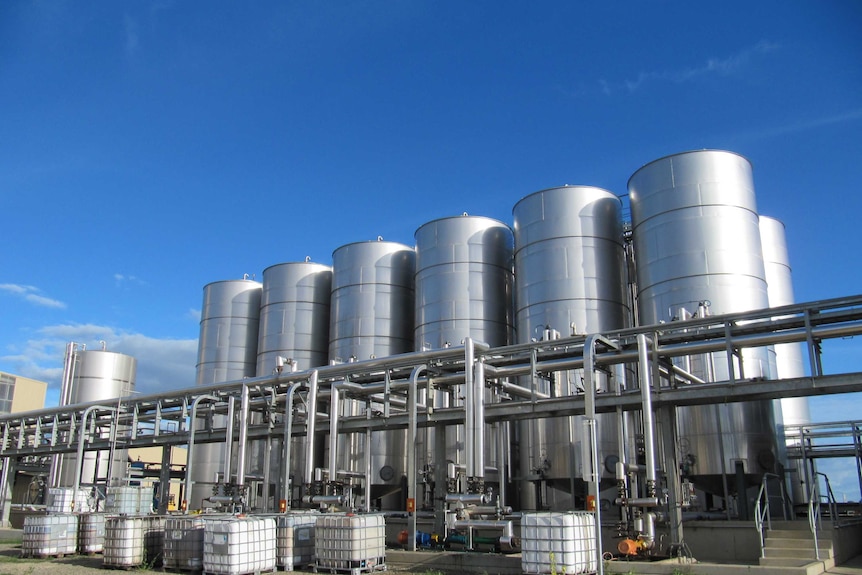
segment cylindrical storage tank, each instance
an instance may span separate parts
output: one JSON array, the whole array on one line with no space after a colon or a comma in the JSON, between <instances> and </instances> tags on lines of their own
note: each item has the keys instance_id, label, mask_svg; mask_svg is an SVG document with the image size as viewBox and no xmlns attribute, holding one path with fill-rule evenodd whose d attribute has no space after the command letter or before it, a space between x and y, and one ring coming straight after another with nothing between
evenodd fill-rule
<instances>
[{"instance_id":1,"label":"cylindrical storage tank","mask_svg":"<svg viewBox=\"0 0 862 575\"><path fill-rule=\"evenodd\" d=\"M447 344L457 347L467 336L494 347L509 345L513 331L512 288L513 282L513 239L511 230L506 224L490 218L465 215L435 220L420 226L416 232L416 305L415 350L444 348Z\"/></svg>"},{"instance_id":2,"label":"cylindrical storage tank","mask_svg":"<svg viewBox=\"0 0 862 575\"><path fill-rule=\"evenodd\" d=\"M333 275L330 317L330 361L338 363L364 360L409 352L413 351L415 250L400 243L379 240L347 244L333 251ZM371 499L378 499L399 489L406 469L405 430L389 432L373 432L371 438ZM339 470L365 472L365 437L356 434L340 438L337 454ZM358 415L365 406L355 400L341 401L341 415Z\"/></svg>"},{"instance_id":3,"label":"cylindrical storage tank","mask_svg":"<svg viewBox=\"0 0 862 575\"><path fill-rule=\"evenodd\" d=\"M163 561L165 569L172 569L194 571L200 571L203 567L203 545L205 521L202 515L184 515L182 516L168 516L165 521L164 542L164 557Z\"/></svg>"},{"instance_id":4,"label":"cylindrical storage tank","mask_svg":"<svg viewBox=\"0 0 862 575\"><path fill-rule=\"evenodd\" d=\"M777 307L795 304L791 270L786 242L785 227L780 220L760 215L759 226L764 260L769 306ZM802 343L787 343L773 345L775 366L773 375L777 379L805 377ZM811 422L808 397L779 399L783 425L804 425ZM807 501L806 480L803 461L786 461L785 466L791 474L792 496L794 502L801 503ZM793 446L788 442L787 447Z\"/></svg>"},{"instance_id":5,"label":"cylindrical storage tank","mask_svg":"<svg viewBox=\"0 0 862 575\"><path fill-rule=\"evenodd\" d=\"M433 220L419 227L415 233L416 247L416 292L414 346L416 351L460 345L468 337L493 347L505 346L512 342L514 328L513 311L513 238L511 229L505 223L489 218L465 215ZM445 460L464 464L464 426L447 427ZM420 430L419 467L443 460L435 456L434 429ZM484 460L489 469L499 469L497 439L490 426L486 426ZM438 392L434 397L434 408L450 407L450 395ZM463 386L457 386L453 391L452 405L462 405ZM497 474L483 474L490 483L499 481ZM442 491L445 482L439 474L437 479ZM491 393L485 392L485 401L491 401ZM500 430L504 426L494 426L493 430ZM436 495L442 499L444 491Z\"/></svg>"},{"instance_id":6,"label":"cylindrical storage tank","mask_svg":"<svg viewBox=\"0 0 862 575\"><path fill-rule=\"evenodd\" d=\"M329 346L329 315L332 280L332 267L310 262L290 262L267 267L263 273L257 363L257 376L264 376L274 373L278 356L296 361L299 371L327 365Z\"/></svg>"},{"instance_id":7,"label":"cylindrical storage tank","mask_svg":"<svg viewBox=\"0 0 862 575\"><path fill-rule=\"evenodd\" d=\"M620 199L608 190L587 186L564 186L536 192L520 200L513 208L515 248L515 316L518 341L522 343L561 336L603 333L628 327L630 314L625 297L624 267L625 257L623 244ZM583 425L581 416L524 422L520 428L520 471L523 478L543 477L547 486L546 502L538 500L536 480L523 483L521 490L521 507L529 510L549 505L553 509L573 508L573 489L582 489L581 441ZM615 416L599 414L597 427L600 464L606 480L614 477L604 464L605 459L618 454L618 433ZM539 379L542 392L557 395L576 394L582 379L582 369L559 374L551 380L544 378ZM607 387L607 379L597 372L596 376L602 390Z\"/></svg>"},{"instance_id":8,"label":"cylindrical storage tank","mask_svg":"<svg viewBox=\"0 0 862 575\"><path fill-rule=\"evenodd\" d=\"M134 390L136 374L136 358L124 354L101 350L75 351L75 364L73 368L72 385L69 395L69 404L96 402L103 402L107 405L115 404L118 397L129 397ZM124 449L117 449L111 462L109 452L85 452L80 470L80 484L85 485L124 479L127 475L128 452ZM61 485L68 486L74 485L77 466L75 454L63 455L60 476ZM102 434L106 439L110 433L106 429ZM109 466L111 477L107 477ZM90 439L97 439L91 435Z\"/></svg>"},{"instance_id":9,"label":"cylindrical storage tank","mask_svg":"<svg viewBox=\"0 0 862 575\"><path fill-rule=\"evenodd\" d=\"M33 515L25 517L22 538L22 557L52 557L75 553L77 548L78 514L51 514L49 515Z\"/></svg>"},{"instance_id":10,"label":"cylindrical storage tank","mask_svg":"<svg viewBox=\"0 0 862 575\"><path fill-rule=\"evenodd\" d=\"M329 315L332 279L332 267L310 262L288 262L266 268L263 273L257 364L257 376L267 376L276 371L278 357L294 361L296 370L303 370L326 365L328 361L329 339ZM256 456L249 468L250 473L273 478L269 483L274 484L276 477L285 477L281 469L283 448L271 449L269 476L263 471L264 455ZM303 466L304 453L301 438L296 438L292 447L291 474L296 478L300 477ZM293 367L285 364L282 369L288 373ZM270 502L266 500L264 509L272 509ZM275 493L283 494L281 490L270 490ZM293 485L300 485L302 481L294 481Z\"/></svg>"},{"instance_id":11,"label":"cylindrical storage tank","mask_svg":"<svg viewBox=\"0 0 862 575\"><path fill-rule=\"evenodd\" d=\"M362 515L344 514L324 514L318 517L315 530L315 571L325 570L331 572L367 572L385 570L385 522L383 514L366 514Z\"/></svg>"},{"instance_id":12,"label":"cylindrical storage tank","mask_svg":"<svg viewBox=\"0 0 862 575\"><path fill-rule=\"evenodd\" d=\"M672 155L647 164L632 175L628 183L632 214L634 251L637 268L639 321L643 325L682 319L707 308L710 315L762 309L769 307L751 165L745 158L732 152L706 150ZM724 485L758 482L764 471L774 472L776 448L773 411L770 401L679 408L680 457L692 462L692 476L697 486L707 491L724 495ZM726 354L722 352L689 359L685 366L701 378L714 381L729 380ZM768 377L768 355L766 349L744 349L742 366L745 378Z\"/></svg>"},{"instance_id":13,"label":"cylindrical storage tank","mask_svg":"<svg viewBox=\"0 0 862 575\"><path fill-rule=\"evenodd\" d=\"M259 282L248 280L228 280L211 283L204 287L196 379L197 385L206 385L256 376L256 371L260 307L262 286ZM193 447L192 457L193 467L192 478L193 484L188 500L188 509L198 509L206 505L203 499L212 495L212 488L218 474L223 471L225 446L221 444L198 444ZM219 417L210 424L198 421L200 428L224 426L224 417Z\"/></svg>"},{"instance_id":14,"label":"cylindrical storage tank","mask_svg":"<svg viewBox=\"0 0 862 575\"><path fill-rule=\"evenodd\" d=\"M89 554L102 553L104 546L107 513L84 513L79 516L78 539L78 552L82 554Z\"/></svg>"},{"instance_id":15,"label":"cylindrical storage tank","mask_svg":"<svg viewBox=\"0 0 862 575\"><path fill-rule=\"evenodd\" d=\"M225 517L215 518L205 517L204 538L203 572L215 575L240 575L273 571L276 569L276 530L275 521L270 517Z\"/></svg>"}]
</instances>

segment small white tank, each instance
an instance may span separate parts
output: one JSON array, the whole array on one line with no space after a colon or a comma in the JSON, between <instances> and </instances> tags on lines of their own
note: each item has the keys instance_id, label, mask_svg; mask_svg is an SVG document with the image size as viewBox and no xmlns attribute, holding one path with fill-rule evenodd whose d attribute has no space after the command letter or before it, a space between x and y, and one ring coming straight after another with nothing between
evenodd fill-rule
<instances>
[{"instance_id":1,"label":"small white tank","mask_svg":"<svg viewBox=\"0 0 862 575\"><path fill-rule=\"evenodd\" d=\"M215 575L240 575L275 570L276 564L276 527L275 520L269 517L223 517L213 518L205 517L203 567L205 573Z\"/></svg>"},{"instance_id":2,"label":"small white tank","mask_svg":"<svg viewBox=\"0 0 862 575\"><path fill-rule=\"evenodd\" d=\"M105 532L107 514L103 513L86 513L79 516L78 540L78 552L82 554L89 554L102 553L104 548Z\"/></svg>"},{"instance_id":3,"label":"small white tank","mask_svg":"<svg viewBox=\"0 0 862 575\"><path fill-rule=\"evenodd\" d=\"M169 569L175 569L197 571L202 570L203 564L204 517L199 516L173 516L166 519L165 523L164 546L164 568Z\"/></svg>"},{"instance_id":4,"label":"small white tank","mask_svg":"<svg viewBox=\"0 0 862 575\"><path fill-rule=\"evenodd\" d=\"M527 574L556 573L562 575L571 575L596 571L595 527L592 513L584 512L533 512L522 514L521 526L522 571Z\"/></svg>"},{"instance_id":5,"label":"small white tank","mask_svg":"<svg viewBox=\"0 0 862 575\"><path fill-rule=\"evenodd\" d=\"M314 562L315 554L315 526L319 513L313 510L295 511L269 516L276 520L276 534L277 566L288 571L292 571L298 568L311 566Z\"/></svg>"},{"instance_id":6,"label":"small white tank","mask_svg":"<svg viewBox=\"0 0 862 575\"><path fill-rule=\"evenodd\" d=\"M74 514L35 515L25 517L22 541L22 557L50 557L76 553L77 547L78 516Z\"/></svg>"},{"instance_id":7,"label":"small white tank","mask_svg":"<svg viewBox=\"0 0 862 575\"><path fill-rule=\"evenodd\" d=\"M163 551L164 529L164 518L159 516L113 516L107 518L106 524L103 557L103 565L107 567L129 568L144 565L154 565L161 557Z\"/></svg>"},{"instance_id":8,"label":"small white tank","mask_svg":"<svg viewBox=\"0 0 862 575\"><path fill-rule=\"evenodd\" d=\"M315 530L315 570L322 569L343 571L347 572L379 570L385 566L385 522L383 514L352 515L342 514L325 514L318 518Z\"/></svg>"}]
</instances>

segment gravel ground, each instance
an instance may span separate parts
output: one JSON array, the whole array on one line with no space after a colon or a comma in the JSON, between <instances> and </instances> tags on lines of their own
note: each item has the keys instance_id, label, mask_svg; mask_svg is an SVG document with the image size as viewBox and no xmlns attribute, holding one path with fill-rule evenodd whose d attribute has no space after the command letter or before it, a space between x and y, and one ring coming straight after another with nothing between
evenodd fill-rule
<instances>
[{"instance_id":1,"label":"gravel ground","mask_svg":"<svg viewBox=\"0 0 862 575\"><path fill-rule=\"evenodd\" d=\"M188 571L163 571L160 567L149 569L143 567L127 570L102 567L102 555L88 556L76 555L60 558L38 559L21 557L21 543L17 542L0 542L0 575L119 575L129 572L138 572L175 573L179 575L191 575ZM426 575L430 572L426 569L421 571L402 571L389 567L388 572L395 572L401 575ZM312 571L294 572L277 571L279 575L294 573L306 575Z\"/></svg>"}]
</instances>

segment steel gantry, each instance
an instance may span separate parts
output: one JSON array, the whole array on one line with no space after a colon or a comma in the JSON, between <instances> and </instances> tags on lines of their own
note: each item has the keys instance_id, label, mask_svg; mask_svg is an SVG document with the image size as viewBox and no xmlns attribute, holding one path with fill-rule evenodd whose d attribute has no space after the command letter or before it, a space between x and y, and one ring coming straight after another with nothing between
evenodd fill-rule
<instances>
[{"instance_id":1,"label":"steel gantry","mask_svg":"<svg viewBox=\"0 0 862 575\"><path fill-rule=\"evenodd\" d=\"M314 436L369 433L380 430L409 429L413 438L417 428L463 425L480 434L484 426L513 421L576 415L637 411L644 405L644 395L637 385L585 397L584 392L545 394L527 382L569 370L613 370L613 366L635 365L646 356L654 381L648 394L653 409L862 391L862 353L855 353L853 371L824 374L822 341L862 335L862 295L748 312L684 320L598 334L592 334L493 348L466 340L459 346L295 371L274 371L273 375L153 394L119 398L111 403L79 404L0 416L0 452L6 478L16 462L29 458L154 446L168 447L227 441L239 419L243 441L280 442L285 461L294 456L285 435L314 441ZM780 380L745 377L741 349L797 342L808 351L809 376ZM718 382L704 381L680 368L674 358L725 351L731 379ZM292 488L307 489L311 473L307 462L302 486L291 486L289 473L263 470L267 481L277 484L283 499L290 500ZM368 407L360 416L334 417L327 407L349 398ZM468 386L467 401L433 409L425 401L430 393L464 394ZM481 475L483 442L479 437L471 442L469 467ZM234 402L240 403L240 414L226 427L212 427L215 416L234 412ZM650 353L639 355L638 338L650 341ZM407 475L412 486L419 474L414 462ZM237 457L245 457L245 446L240 441ZM338 471L330 460L330 476ZM480 390L489 390L489 402Z\"/></svg>"}]
</instances>

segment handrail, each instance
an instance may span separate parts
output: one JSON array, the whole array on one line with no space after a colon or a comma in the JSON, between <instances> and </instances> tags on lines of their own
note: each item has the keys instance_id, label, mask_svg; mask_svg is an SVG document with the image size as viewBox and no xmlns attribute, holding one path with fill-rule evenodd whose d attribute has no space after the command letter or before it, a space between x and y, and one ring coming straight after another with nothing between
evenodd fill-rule
<instances>
[{"instance_id":1,"label":"handrail","mask_svg":"<svg viewBox=\"0 0 862 575\"><path fill-rule=\"evenodd\" d=\"M768 490L768 481L770 477L782 480L779 475L771 473L764 473L760 489L756 498L755 513L755 528L757 529L760 540L761 557L765 557L765 546L764 519L766 519L767 531L772 530L770 508L770 498ZM786 520L786 509L784 506L783 483L780 483L782 494L782 506Z\"/></svg>"},{"instance_id":2,"label":"handrail","mask_svg":"<svg viewBox=\"0 0 862 575\"><path fill-rule=\"evenodd\" d=\"M834 496L828 476L824 473L815 471L815 477L810 491L809 504L809 526L812 533L816 560L820 559L817 530L822 528L822 519L821 506L824 496L829 506L830 518L833 524L836 525L838 520L838 511L837 502ZM825 497L820 491L820 483L817 476L822 476L825 482L827 491Z\"/></svg>"}]
</instances>

